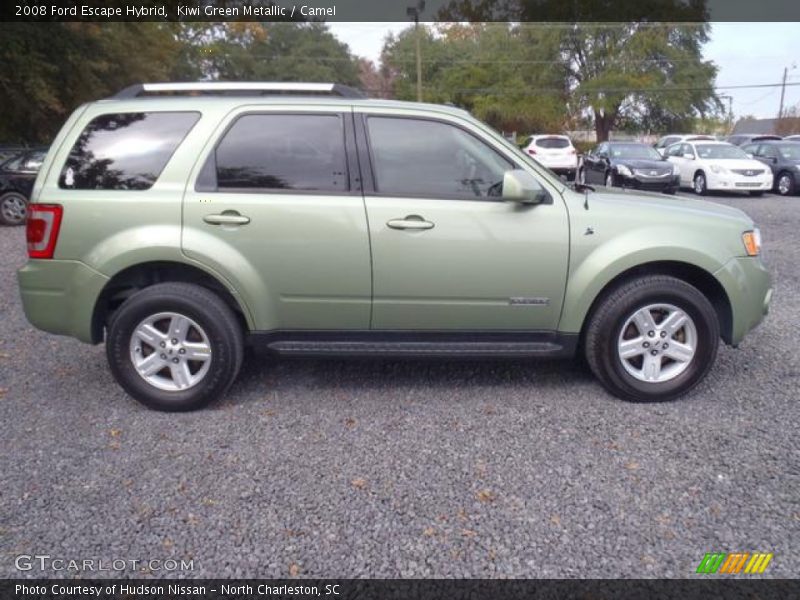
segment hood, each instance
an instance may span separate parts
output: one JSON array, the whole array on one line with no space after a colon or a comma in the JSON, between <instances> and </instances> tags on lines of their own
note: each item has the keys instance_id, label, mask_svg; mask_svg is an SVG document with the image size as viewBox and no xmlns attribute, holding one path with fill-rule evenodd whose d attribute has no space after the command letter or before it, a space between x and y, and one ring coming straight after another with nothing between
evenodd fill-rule
<instances>
[{"instance_id":1,"label":"hood","mask_svg":"<svg viewBox=\"0 0 800 600\"><path fill-rule=\"evenodd\" d=\"M730 170L767 170L770 168L760 161L753 159L707 159L702 161L709 165L715 165Z\"/></svg>"},{"instance_id":2,"label":"hood","mask_svg":"<svg viewBox=\"0 0 800 600\"><path fill-rule=\"evenodd\" d=\"M663 211L671 213L681 213L702 218L718 218L748 224L752 223L750 217L740 209L704 200L679 196L667 196L663 194L638 191L621 191L599 187L593 192L589 192L588 203L590 211L593 206L602 207L606 210L634 211Z\"/></svg>"}]
</instances>

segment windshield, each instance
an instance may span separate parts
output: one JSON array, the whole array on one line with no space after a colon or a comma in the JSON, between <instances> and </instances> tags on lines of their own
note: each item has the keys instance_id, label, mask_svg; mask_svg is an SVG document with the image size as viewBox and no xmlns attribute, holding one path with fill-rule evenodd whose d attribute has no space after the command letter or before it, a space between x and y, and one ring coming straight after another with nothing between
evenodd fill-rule
<instances>
[{"instance_id":1,"label":"windshield","mask_svg":"<svg viewBox=\"0 0 800 600\"><path fill-rule=\"evenodd\" d=\"M716 145L706 144L696 144L695 147L699 158L704 159L748 159L747 154L740 148L735 146L720 144Z\"/></svg>"},{"instance_id":2,"label":"windshield","mask_svg":"<svg viewBox=\"0 0 800 600\"><path fill-rule=\"evenodd\" d=\"M613 158L632 159L663 160L662 159L661 155L651 147L649 146L637 144L627 144L625 145L614 145L610 147L610 154Z\"/></svg>"},{"instance_id":3,"label":"windshield","mask_svg":"<svg viewBox=\"0 0 800 600\"><path fill-rule=\"evenodd\" d=\"M782 158L789 160L800 160L800 144L796 143L791 143L793 144L789 144L778 146L778 150Z\"/></svg>"}]
</instances>

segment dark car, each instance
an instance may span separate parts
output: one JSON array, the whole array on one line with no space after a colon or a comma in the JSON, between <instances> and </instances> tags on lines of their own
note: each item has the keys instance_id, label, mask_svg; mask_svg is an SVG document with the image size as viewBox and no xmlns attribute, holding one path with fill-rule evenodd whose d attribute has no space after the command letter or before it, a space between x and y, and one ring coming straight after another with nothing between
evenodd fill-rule
<instances>
[{"instance_id":1,"label":"dark car","mask_svg":"<svg viewBox=\"0 0 800 600\"><path fill-rule=\"evenodd\" d=\"M800 182L800 142L786 141L762 141L741 146L743 150L754 158L765 164L772 170L774 177L774 190L779 194L785 196L797 193Z\"/></svg>"},{"instance_id":2,"label":"dark car","mask_svg":"<svg viewBox=\"0 0 800 600\"><path fill-rule=\"evenodd\" d=\"M23 225L25 221L27 206L37 174L47 153L47 148L36 148L17 155L0 165L0 224L7 225Z\"/></svg>"},{"instance_id":3,"label":"dark car","mask_svg":"<svg viewBox=\"0 0 800 600\"><path fill-rule=\"evenodd\" d=\"M579 169L578 180L582 183L601 183L609 187L615 186L630 187L646 190L659 191L673 195L679 187L679 174L675 167L651 147L643 143L627 142L603 142L584 156L582 164Z\"/></svg>"},{"instance_id":4,"label":"dark car","mask_svg":"<svg viewBox=\"0 0 800 600\"><path fill-rule=\"evenodd\" d=\"M778 141L782 140L782 136L767 134L735 134L728 137L725 141L736 146L741 146L752 142L773 140Z\"/></svg>"}]
</instances>

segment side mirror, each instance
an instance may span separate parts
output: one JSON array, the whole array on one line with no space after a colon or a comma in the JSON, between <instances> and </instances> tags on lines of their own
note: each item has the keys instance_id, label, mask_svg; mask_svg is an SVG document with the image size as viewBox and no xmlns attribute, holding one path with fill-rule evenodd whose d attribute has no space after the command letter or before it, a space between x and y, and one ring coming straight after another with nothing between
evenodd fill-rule
<instances>
[{"instance_id":1,"label":"side mirror","mask_svg":"<svg viewBox=\"0 0 800 600\"><path fill-rule=\"evenodd\" d=\"M520 169L505 171L503 182L503 189L502 196L504 200L516 202L523 204L541 204L547 201L550 197L547 191L541 186L536 178L527 171Z\"/></svg>"},{"instance_id":2,"label":"side mirror","mask_svg":"<svg viewBox=\"0 0 800 600\"><path fill-rule=\"evenodd\" d=\"M695 158L694 154L686 153L684 155L683 153L683 158L691 160L694 160Z\"/></svg>"},{"instance_id":3,"label":"side mirror","mask_svg":"<svg viewBox=\"0 0 800 600\"><path fill-rule=\"evenodd\" d=\"M748 158L753 159L754 157L754 155L750 153L746 153L746 154Z\"/></svg>"}]
</instances>

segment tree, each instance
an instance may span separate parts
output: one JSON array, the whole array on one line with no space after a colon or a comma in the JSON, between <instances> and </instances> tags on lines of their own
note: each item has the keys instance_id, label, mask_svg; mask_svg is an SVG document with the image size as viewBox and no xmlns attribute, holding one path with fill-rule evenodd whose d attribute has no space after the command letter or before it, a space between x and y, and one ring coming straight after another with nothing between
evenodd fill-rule
<instances>
[{"instance_id":1,"label":"tree","mask_svg":"<svg viewBox=\"0 0 800 600\"><path fill-rule=\"evenodd\" d=\"M561 65L565 68L565 88L571 101L570 110L574 118L578 112L587 111L592 115L598 140L606 140L614 127L620 125L660 130L673 128L694 118L717 114L723 109L713 89L717 69L711 62L702 60L701 46L708 41L709 28L704 0L626 0L612 2L608 0L521 0L492 3L487 0L453 0L438 17L453 20L503 18L513 21L530 22L544 15L558 23L537 25L558 38ZM611 15L625 22L613 23L604 22ZM676 22L689 23L677 27Z\"/></svg>"},{"instance_id":2,"label":"tree","mask_svg":"<svg viewBox=\"0 0 800 600\"><path fill-rule=\"evenodd\" d=\"M437 30L421 25L421 50L423 58L423 99L432 102L448 102L469 110L499 129L528 131L561 129L567 115L563 85L564 75L547 60L558 60L559 47L551 37L507 23L441 24ZM416 67L414 53L414 27L386 40L381 61L390 71L396 97L403 99L415 99Z\"/></svg>"},{"instance_id":3,"label":"tree","mask_svg":"<svg viewBox=\"0 0 800 600\"><path fill-rule=\"evenodd\" d=\"M177 53L177 46L171 25L159 23L20 23L3 23L2 30L3 43L0 47L0 103L3 107L3 118L0 122L0 140L6 142L49 143L68 115L81 103L111 95L123 88L137 82L169 79Z\"/></svg>"}]
</instances>

